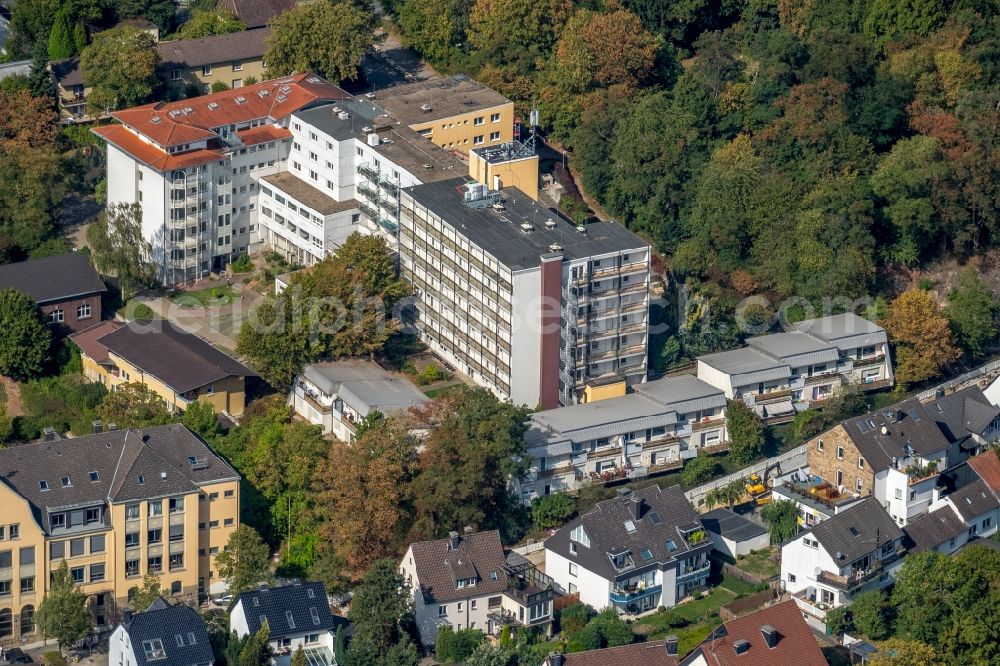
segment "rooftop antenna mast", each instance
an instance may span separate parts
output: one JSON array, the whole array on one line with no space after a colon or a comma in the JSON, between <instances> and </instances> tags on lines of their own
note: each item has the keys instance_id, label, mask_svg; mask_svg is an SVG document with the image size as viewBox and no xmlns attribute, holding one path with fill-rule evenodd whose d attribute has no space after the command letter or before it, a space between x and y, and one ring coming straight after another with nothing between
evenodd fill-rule
<instances>
[{"instance_id":1,"label":"rooftop antenna mast","mask_svg":"<svg viewBox=\"0 0 1000 666\"><path fill-rule=\"evenodd\" d=\"M529 113L530 134L524 143L525 148L529 149L533 155L535 151L536 137L539 124L539 111L537 107L533 107Z\"/></svg>"}]
</instances>

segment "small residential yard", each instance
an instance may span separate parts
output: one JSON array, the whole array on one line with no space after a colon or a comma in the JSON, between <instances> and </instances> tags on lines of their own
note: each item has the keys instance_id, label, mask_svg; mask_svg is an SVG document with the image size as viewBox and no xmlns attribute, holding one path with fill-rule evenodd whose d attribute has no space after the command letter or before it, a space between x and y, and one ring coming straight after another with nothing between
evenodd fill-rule
<instances>
[{"instance_id":1,"label":"small residential yard","mask_svg":"<svg viewBox=\"0 0 1000 666\"><path fill-rule=\"evenodd\" d=\"M766 549L753 552L736 560L735 566L740 569L756 576L762 579L766 580L780 575L780 566L771 558L772 554L771 549Z\"/></svg>"},{"instance_id":2,"label":"small residential yard","mask_svg":"<svg viewBox=\"0 0 1000 666\"><path fill-rule=\"evenodd\" d=\"M240 297L240 291L228 286L216 286L198 290L181 292L169 298L171 302L182 307L198 307L205 308L222 306L231 304Z\"/></svg>"},{"instance_id":3,"label":"small residential yard","mask_svg":"<svg viewBox=\"0 0 1000 666\"><path fill-rule=\"evenodd\" d=\"M671 609L660 611L637 621L633 628L636 634L643 636L647 640L659 640L670 634L679 638L679 653L686 654L702 642L720 623L718 612L720 607L734 600L740 595L722 586L711 589L706 596L680 604Z\"/></svg>"}]
</instances>

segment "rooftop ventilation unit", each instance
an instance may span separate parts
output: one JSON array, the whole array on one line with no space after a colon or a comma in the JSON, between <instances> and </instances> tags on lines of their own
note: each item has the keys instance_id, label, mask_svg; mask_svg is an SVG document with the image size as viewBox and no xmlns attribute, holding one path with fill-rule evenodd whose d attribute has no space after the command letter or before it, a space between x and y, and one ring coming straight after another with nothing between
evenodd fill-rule
<instances>
[{"instance_id":1,"label":"rooftop ventilation unit","mask_svg":"<svg viewBox=\"0 0 1000 666\"><path fill-rule=\"evenodd\" d=\"M362 128L362 132L366 134L373 132L373 128L369 126L366 126Z\"/></svg>"},{"instance_id":2,"label":"rooftop ventilation unit","mask_svg":"<svg viewBox=\"0 0 1000 666\"><path fill-rule=\"evenodd\" d=\"M556 228L557 225L554 219L550 218L548 218L545 223L546 228L548 229L552 229Z\"/></svg>"},{"instance_id":3,"label":"rooftop ventilation unit","mask_svg":"<svg viewBox=\"0 0 1000 666\"><path fill-rule=\"evenodd\" d=\"M378 134L374 133L367 134L367 146L377 147L380 143L380 139Z\"/></svg>"},{"instance_id":4,"label":"rooftop ventilation unit","mask_svg":"<svg viewBox=\"0 0 1000 666\"><path fill-rule=\"evenodd\" d=\"M279 91L285 93L287 93L291 91L291 87L288 85L283 85L279 87Z\"/></svg>"},{"instance_id":5,"label":"rooftop ventilation unit","mask_svg":"<svg viewBox=\"0 0 1000 666\"><path fill-rule=\"evenodd\" d=\"M264 98L270 95L270 91L266 89L262 89L257 92L259 97Z\"/></svg>"},{"instance_id":6,"label":"rooftop ventilation unit","mask_svg":"<svg viewBox=\"0 0 1000 666\"><path fill-rule=\"evenodd\" d=\"M331 107L331 113L334 114L338 114L342 111L341 107L335 105Z\"/></svg>"},{"instance_id":7,"label":"rooftop ventilation unit","mask_svg":"<svg viewBox=\"0 0 1000 666\"><path fill-rule=\"evenodd\" d=\"M586 226L582 224L580 224L576 226L576 228L577 232L581 234L586 234L587 233Z\"/></svg>"},{"instance_id":8,"label":"rooftop ventilation unit","mask_svg":"<svg viewBox=\"0 0 1000 666\"><path fill-rule=\"evenodd\" d=\"M190 114L194 112L193 108L189 106L183 109L184 114Z\"/></svg>"},{"instance_id":9,"label":"rooftop ventilation unit","mask_svg":"<svg viewBox=\"0 0 1000 666\"><path fill-rule=\"evenodd\" d=\"M182 114L183 113L179 110L172 110L167 114L173 118L175 118Z\"/></svg>"},{"instance_id":10,"label":"rooftop ventilation unit","mask_svg":"<svg viewBox=\"0 0 1000 666\"><path fill-rule=\"evenodd\" d=\"M210 102L208 105L208 109L211 110L215 110L219 108L219 104L215 102Z\"/></svg>"},{"instance_id":11,"label":"rooftop ventilation unit","mask_svg":"<svg viewBox=\"0 0 1000 666\"><path fill-rule=\"evenodd\" d=\"M349 113L345 111L342 111L338 113L338 118L341 120L346 120L351 118L350 113Z\"/></svg>"},{"instance_id":12,"label":"rooftop ventilation unit","mask_svg":"<svg viewBox=\"0 0 1000 666\"><path fill-rule=\"evenodd\" d=\"M528 234L533 232L534 228L530 223L525 222L520 225L521 232Z\"/></svg>"},{"instance_id":13,"label":"rooftop ventilation unit","mask_svg":"<svg viewBox=\"0 0 1000 666\"><path fill-rule=\"evenodd\" d=\"M239 96L235 98L235 102L239 105L245 104L247 100L244 96Z\"/></svg>"},{"instance_id":14,"label":"rooftop ventilation unit","mask_svg":"<svg viewBox=\"0 0 1000 666\"><path fill-rule=\"evenodd\" d=\"M370 92L365 94L365 97L370 100L375 98L375 94L374 92Z\"/></svg>"},{"instance_id":15,"label":"rooftop ventilation unit","mask_svg":"<svg viewBox=\"0 0 1000 666\"><path fill-rule=\"evenodd\" d=\"M429 112L433 109L430 105L425 103L420 106L420 110L425 113Z\"/></svg>"},{"instance_id":16,"label":"rooftop ventilation unit","mask_svg":"<svg viewBox=\"0 0 1000 666\"><path fill-rule=\"evenodd\" d=\"M741 639L733 642L733 647L736 654L740 655L748 651L750 646L748 641Z\"/></svg>"},{"instance_id":17,"label":"rooftop ventilation unit","mask_svg":"<svg viewBox=\"0 0 1000 666\"><path fill-rule=\"evenodd\" d=\"M306 81L310 83L317 84L321 82L320 78L314 75L307 78Z\"/></svg>"},{"instance_id":18,"label":"rooftop ventilation unit","mask_svg":"<svg viewBox=\"0 0 1000 666\"><path fill-rule=\"evenodd\" d=\"M276 100L279 102L283 102L286 100L286 96L282 94L278 94L280 95L277 95Z\"/></svg>"},{"instance_id":19,"label":"rooftop ventilation unit","mask_svg":"<svg viewBox=\"0 0 1000 666\"><path fill-rule=\"evenodd\" d=\"M553 243L549 245L549 251L554 253L561 252L562 250L562 246L557 243Z\"/></svg>"}]
</instances>

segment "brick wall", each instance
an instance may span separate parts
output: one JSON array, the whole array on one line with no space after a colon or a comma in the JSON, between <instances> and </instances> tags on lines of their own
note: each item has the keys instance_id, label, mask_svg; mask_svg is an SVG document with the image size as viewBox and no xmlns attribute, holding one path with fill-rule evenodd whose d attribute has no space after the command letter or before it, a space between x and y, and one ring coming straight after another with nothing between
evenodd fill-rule
<instances>
[{"instance_id":1,"label":"brick wall","mask_svg":"<svg viewBox=\"0 0 1000 666\"><path fill-rule=\"evenodd\" d=\"M807 443L808 459L811 474L818 476L832 484L837 486L837 470L842 472L842 483L847 493L857 492L856 479L860 478L862 483L860 493L865 496L874 492L874 473L868 461L864 460L864 469L860 469L858 461L861 456L858 450L842 425L837 425L832 429L814 438ZM843 448L843 458L838 458L838 448ZM822 450L819 449L822 441Z\"/></svg>"},{"instance_id":2,"label":"brick wall","mask_svg":"<svg viewBox=\"0 0 1000 666\"><path fill-rule=\"evenodd\" d=\"M51 313L55 310L63 310L63 322L51 324L53 332L58 336L62 336L80 331L101 322L102 318L101 299L101 294L90 295L57 302L49 302L40 306L44 319L48 321ZM90 304L90 316L81 319L77 317L78 307L85 304Z\"/></svg>"}]
</instances>

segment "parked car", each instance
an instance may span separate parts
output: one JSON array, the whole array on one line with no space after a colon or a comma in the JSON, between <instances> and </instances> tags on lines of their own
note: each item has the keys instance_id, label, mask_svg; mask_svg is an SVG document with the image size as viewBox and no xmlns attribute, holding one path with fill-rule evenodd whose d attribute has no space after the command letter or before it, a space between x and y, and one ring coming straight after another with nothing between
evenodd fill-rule
<instances>
[{"instance_id":1,"label":"parked car","mask_svg":"<svg viewBox=\"0 0 1000 666\"><path fill-rule=\"evenodd\" d=\"M217 606L228 607L234 598L232 594L227 594L216 598L212 600L212 603Z\"/></svg>"},{"instance_id":2,"label":"parked car","mask_svg":"<svg viewBox=\"0 0 1000 666\"><path fill-rule=\"evenodd\" d=\"M33 659L20 648L16 647L4 651L4 658L7 663L32 663Z\"/></svg>"}]
</instances>

